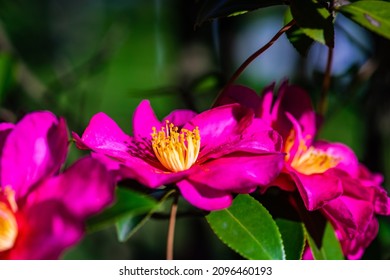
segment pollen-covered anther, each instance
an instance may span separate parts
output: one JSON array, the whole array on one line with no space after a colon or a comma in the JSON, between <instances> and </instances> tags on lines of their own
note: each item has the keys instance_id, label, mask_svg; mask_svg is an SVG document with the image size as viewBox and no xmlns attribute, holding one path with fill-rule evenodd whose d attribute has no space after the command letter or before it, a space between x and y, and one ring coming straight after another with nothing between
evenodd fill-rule
<instances>
[{"instance_id":1,"label":"pollen-covered anther","mask_svg":"<svg viewBox=\"0 0 390 280\"><path fill-rule=\"evenodd\" d=\"M166 120L166 127L162 127L160 131L157 131L156 127L152 127L152 148L157 158L164 167L169 170L175 172L187 170L195 163L198 157L200 148L200 135L198 127L197 127L191 131L186 129L181 129L180 132L178 127Z\"/></svg>"}]
</instances>

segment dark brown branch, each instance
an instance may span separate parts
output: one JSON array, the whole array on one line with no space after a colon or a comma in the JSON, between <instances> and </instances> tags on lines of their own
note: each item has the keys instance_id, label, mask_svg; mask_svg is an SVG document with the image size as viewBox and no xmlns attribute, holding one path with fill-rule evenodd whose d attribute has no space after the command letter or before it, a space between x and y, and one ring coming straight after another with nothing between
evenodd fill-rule
<instances>
[{"instance_id":1,"label":"dark brown branch","mask_svg":"<svg viewBox=\"0 0 390 280\"><path fill-rule=\"evenodd\" d=\"M280 36L286 32L292 27L295 25L296 21L293 19L279 30L272 38L272 39L261 48L254 53L248 58L242 64L234 73L227 83L221 91L215 100L216 101L222 96L224 91L232 85L242 73L251 62L253 61L265 51L269 48L278 40ZM215 101L213 105L216 103Z\"/></svg>"},{"instance_id":2,"label":"dark brown branch","mask_svg":"<svg viewBox=\"0 0 390 280\"><path fill-rule=\"evenodd\" d=\"M333 56L333 47L328 47L328 52L327 63L323 80L323 81L320 100L318 106L318 110L319 114L323 116L326 112L328 103L327 97L331 82L331 75Z\"/></svg>"}]
</instances>

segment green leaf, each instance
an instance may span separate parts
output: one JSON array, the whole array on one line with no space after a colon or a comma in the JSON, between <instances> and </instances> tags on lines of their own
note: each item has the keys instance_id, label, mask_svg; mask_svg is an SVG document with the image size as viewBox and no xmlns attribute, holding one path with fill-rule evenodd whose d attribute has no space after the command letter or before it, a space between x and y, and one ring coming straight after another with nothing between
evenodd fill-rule
<instances>
[{"instance_id":1,"label":"green leaf","mask_svg":"<svg viewBox=\"0 0 390 280\"><path fill-rule=\"evenodd\" d=\"M267 210L257 201L249 195L238 195L234 200L232 204L229 208L223 210L211 212L206 218L212 229L215 233L224 243L247 259L285 259L285 257L281 235L275 222Z\"/></svg>"},{"instance_id":2,"label":"green leaf","mask_svg":"<svg viewBox=\"0 0 390 280\"><path fill-rule=\"evenodd\" d=\"M270 6L276 5L280 5L284 4L284 0L203 0L203 3L201 7L195 24L199 25L208 20L215 19L215 18L233 16L240 15L253 10L260 8L264 8Z\"/></svg>"},{"instance_id":3,"label":"green leaf","mask_svg":"<svg viewBox=\"0 0 390 280\"><path fill-rule=\"evenodd\" d=\"M302 56L306 56L310 48L314 41L313 39L309 37L305 34L304 30L296 25L295 25L289 29L286 33L286 35L290 42L293 46ZM290 8L288 9L285 15L284 21L285 25L293 19Z\"/></svg>"},{"instance_id":4,"label":"green leaf","mask_svg":"<svg viewBox=\"0 0 390 280\"><path fill-rule=\"evenodd\" d=\"M140 228L148 221L152 213L152 211L145 215L141 215L129 216L116 222L115 226L116 228L117 233L117 237L120 242L125 242Z\"/></svg>"},{"instance_id":5,"label":"green leaf","mask_svg":"<svg viewBox=\"0 0 390 280\"><path fill-rule=\"evenodd\" d=\"M115 225L116 227L118 240L121 242L125 242L139 229L144 225L157 210L161 208L163 204L171 194L175 191L173 190L166 193L147 213L143 212L140 214L136 212L136 213L128 215L125 217L116 221Z\"/></svg>"},{"instance_id":6,"label":"green leaf","mask_svg":"<svg viewBox=\"0 0 390 280\"><path fill-rule=\"evenodd\" d=\"M344 15L357 23L370 30L385 38L390 39L390 3L382 1L357 1L357 2L339 7L338 10Z\"/></svg>"},{"instance_id":7,"label":"green leaf","mask_svg":"<svg viewBox=\"0 0 390 280\"><path fill-rule=\"evenodd\" d=\"M128 217L132 217L137 216L148 213L158 205L157 201L144 194L130 190L130 189L118 187L116 191L116 200L112 207L108 208L100 214L89 219L87 223L87 228L90 230L96 230L111 225Z\"/></svg>"},{"instance_id":8,"label":"green leaf","mask_svg":"<svg viewBox=\"0 0 390 280\"><path fill-rule=\"evenodd\" d=\"M321 4L315 0L291 0L291 4L290 7L293 18L296 20L298 26L302 29L303 33L312 39L316 41L326 45L330 47L334 47L334 30L333 17L327 9Z\"/></svg>"},{"instance_id":9,"label":"green leaf","mask_svg":"<svg viewBox=\"0 0 390 280\"><path fill-rule=\"evenodd\" d=\"M286 255L286 259L291 260L298 260L302 258L302 256L305 244L305 239L304 228L303 223L279 218L275 220L281 234L283 240L284 248Z\"/></svg>"},{"instance_id":10,"label":"green leaf","mask_svg":"<svg viewBox=\"0 0 390 280\"><path fill-rule=\"evenodd\" d=\"M333 228L329 222L325 225L325 229L320 249L306 230L306 234L314 259L321 260L343 260L344 256L339 241L336 236Z\"/></svg>"}]
</instances>

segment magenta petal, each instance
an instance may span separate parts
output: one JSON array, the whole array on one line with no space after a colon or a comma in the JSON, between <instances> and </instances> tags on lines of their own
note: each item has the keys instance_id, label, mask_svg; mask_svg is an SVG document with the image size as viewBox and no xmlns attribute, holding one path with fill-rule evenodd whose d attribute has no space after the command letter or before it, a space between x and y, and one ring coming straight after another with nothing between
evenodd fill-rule
<instances>
[{"instance_id":1,"label":"magenta petal","mask_svg":"<svg viewBox=\"0 0 390 280\"><path fill-rule=\"evenodd\" d=\"M176 110L172 112L168 115L162 120L161 124L164 125L167 120L172 123L176 126L178 127L182 127L193 118L198 114L194 111L182 109L184 110Z\"/></svg>"},{"instance_id":2,"label":"magenta petal","mask_svg":"<svg viewBox=\"0 0 390 280\"><path fill-rule=\"evenodd\" d=\"M12 130L14 129L15 125L11 123L0 123L0 158L1 158L3 147L7 137Z\"/></svg>"},{"instance_id":3,"label":"magenta petal","mask_svg":"<svg viewBox=\"0 0 390 280\"><path fill-rule=\"evenodd\" d=\"M172 172L163 170L159 168L155 167L140 159L134 157L121 166L120 173L122 177L136 180L142 184L151 188L156 188L168 184L173 183L186 177L190 170L191 169L179 172Z\"/></svg>"},{"instance_id":4,"label":"magenta petal","mask_svg":"<svg viewBox=\"0 0 390 280\"><path fill-rule=\"evenodd\" d=\"M362 184L361 180L356 179L352 178L347 174L343 172L339 172L341 178L342 178L344 194L346 196L357 199L366 201L372 204L374 208L375 213L382 215L386 215L390 214L390 200L386 192L382 187L374 185L366 185Z\"/></svg>"},{"instance_id":5,"label":"magenta petal","mask_svg":"<svg viewBox=\"0 0 390 280\"><path fill-rule=\"evenodd\" d=\"M19 214L18 223L22 225L19 230L18 236L15 245L11 250L7 251L5 256L0 256L10 259L58 259L63 251L80 240L83 234L83 226L81 222L75 219L59 201L45 201L45 202L33 205L22 210Z\"/></svg>"},{"instance_id":6,"label":"magenta petal","mask_svg":"<svg viewBox=\"0 0 390 280\"><path fill-rule=\"evenodd\" d=\"M220 210L226 208L230 206L232 202L232 195L226 192L212 189L202 184L193 182L189 180L183 180L179 182L178 181L177 185L181 192L184 198L193 205L199 208L209 211Z\"/></svg>"},{"instance_id":7,"label":"magenta petal","mask_svg":"<svg viewBox=\"0 0 390 280\"><path fill-rule=\"evenodd\" d=\"M307 209L310 211L315 210L322 207L327 203L337 198L343 194L342 182L341 182L336 173L335 174L331 169L321 174L315 174L307 175L295 172L291 172L291 175L295 182Z\"/></svg>"},{"instance_id":8,"label":"magenta petal","mask_svg":"<svg viewBox=\"0 0 390 280\"><path fill-rule=\"evenodd\" d=\"M321 150L334 157L340 160L336 167L338 169L340 169L351 175L353 177L358 177L359 171L359 163L357 158L353 151L347 146L341 143L332 143L324 141L317 141L313 143L314 148Z\"/></svg>"},{"instance_id":9,"label":"magenta petal","mask_svg":"<svg viewBox=\"0 0 390 280\"><path fill-rule=\"evenodd\" d=\"M247 87L240 85L232 85L224 91L214 103L213 107L223 106L224 105L238 103L252 109L256 112L260 111L261 100L257 93L251 89Z\"/></svg>"},{"instance_id":10,"label":"magenta petal","mask_svg":"<svg viewBox=\"0 0 390 280\"><path fill-rule=\"evenodd\" d=\"M368 186L379 186L383 183L384 179L383 175L378 173L373 173L366 167L362 164L359 163L359 179L363 185Z\"/></svg>"},{"instance_id":11,"label":"magenta petal","mask_svg":"<svg viewBox=\"0 0 390 280\"><path fill-rule=\"evenodd\" d=\"M98 113L92 117L89 124L83 134L81 140L81 144L79 139L75 138L76 142L78 142L78 146L83 145L87 147L92 150L102 152L109 156L125 158L128 157L128 148L131 138L121 130L117 124L109 117L103 113Z\"/></svg>"},{"instance_id":12,"label":"magenta petal","mask_svg":"<svg viewBox=\"0 0 390 280\"><path fill-rule=\"evenodd\" d=\"M219 190L230 191L244 190L258 185L265 186L269 184L274 180L281 170L284 164L284 156L282 153L266 154L259 154L257 155L245 153L238 153L212 160L198 167L200 170L192 173L189 178L191 181L211 187Z\"/></svg>"},{"instance_id":13,"label":"magenta petal","mask_svg":"<svg viewBox=\"0 0 390 280\"><path fill-rule=\"evenodd\" d=\"M359 234L363 233L367 228L369 224L373 217L373 208L371 203L365 201L352 198L346 196L342 196L330 202L323 207L322 210L325 214L332 222L336 230L340 232L343 235L340 237L350 239Z\"/></svg>"},{"instance_id":14,"label":"magenta petal","mask_svg":"<svg viewBox=\"0 0 390 280\"><path fill-rule=\"evenodd\" d=\"M303 137L301 128L298 122L291 114L287 113L286 112L286 117L288 118L292 125L291 129L294 129L295 134L293 139L293 143L292 145L287 152L289 153L288 163L290 164L294 158L297 152L299 152L301 148L301 144L303 143L306 145L307 140ZM288 139L284 138L282 138L286 141Z\"/></svg>"},{"instance_id":15,"label":"magenta petal","mask_svg":"<svg viewBox=\"0 0 390 280\"><path fill-rule=\"evenodd\" d=\"M140 140L151 139L152 128L154 127L158 130L160 129L161 125L160 121L157 118L150 104L149 100L143 100L137 107L134 112L133 117L133 135L136 140Z\"/></svg>"},{"instance_id":16,"label":"magenta petal","mask_svg":"<svg viewBox=\"0 0 390 280\"><path fill-rule=\"evenodd\" d=\"M375 186L370 187L373 189L374 189L375 196L374 201L374 205L375 213L379 214L380 215L390 215L390 197L388 197L387 193L383 188Z\"/></svg>"},{"instance_id":17,"label":"magenta petal","mask_svg":"<svg viewBox=\"0 0 390 280\"><path fill-rule=\"evenodd\" d=\"M288 121L285 116L285 112L291 114L299 123L302 129L302 133L305 137L307 136L314 137L316 133L317 129L317 119L316 114L313 108L310 97L304 90L296 86L288 85L286 81L280 88L278 98L275 103L273 114L275 120L277 121L279 130L277 129L283 137L287 136L289 132L288 127Z\"/></svg>"},{"instance_id":18,"label":"magenta petal","mask_svg":"<svg viewBox=\"0 0 390 280\"><path fill-rule=\"evenodd\" d=\"M364 233L357 234L353 239L341 239L341 245L343 249L344 253L347 257L349 259L353 260L360 259L364 253L365 250L375 238L378 235L379 225L376 219L372 219Z\"/></svg>"},{"instance_id":19,"label":"magenta petal","mask_svg":"<svg viewBox=\"0 0 390 280\"><path fill-rule=\"evenodd\" d=\"M198 126L201 139L201 145L202 147L201 154L207 154L216 149L219 149L227 143L235 142L240 139L241 135L253 120L253 112L237 104L227 105L214 108L200 113L184 126L184 128L191 130Z\"/></svg>"},{"instance_id":20,"label":"magenta petal","mask_svg":"<svg viewBox=\"0 0 390 280\"><path fill-rule=\"evenodd\" d=\"M257 150L260 150L272 152L277 151L277 152L282 150L283 140L280 135L261 119L255 118L251 123L245 130L241 135L241 142L245 144L252 143L252 147L256 147ZM243 146L241 143L239 146Z\"/></svg>"},{"instance_id":21,"label":"magenta petal","mask_svg":"<svg viewBox=\"0 0 390 280\"><path fill-rule=\"evenodd\" d=\"M211 159L217 159L223 156L227 156L232 153L241 152L251 153L255 155L278 152L282 150L282 140L280 135L260 119L253 119L250 125L242 132L236 135L231 135L218 145L212 144L202 148L199 156L198 163L201 164Z\"/></svg>"},{"instance_id":22,"label":"magenta petal","mask_svg":"<svg viewBox=\"0 0 390 280\"><path fill-rule=\"evenodd\" d=\"M4 186L10 185L16 192L17 199L23 197L35 183L46 177L51 175L59 170L66 157L68 141L66 125L63 119L58 120L56 116L49 112L37 112L26 115L9 134L4 144L1 161L1 185Z\"/></svg>"},{"instance_id":23,"label":"magenta petal","mask_svg":"<svg viewBox=\"0 0 390 280\"><path fill-rule=\"evenodd\" d=\"M50 178L44 182L33 192L28 196L27 205L33 205L45 201L57 201L65 206L68 212L80 220L84 219L100 211L113 201L114 191L114 183L113 178L107 170L99 161L89 157L87 157L79 160L75 163L63 173L55 177Z\"/></svg>"},{"instance_id":24,"label":"magenta petal","mask_svg":"<svg viewBox=\"0 0 390 280\"><path fill-rule=\"evenodd\" d=\"M272 85L272 86L265 89L262 96L261 103L260 118L267 122L270 125L272 125L273 121L272 111L274 95L273 92L274 85ZM256 115L257 117L257 113L256 111Z\"/></svg>"}]
</instances>

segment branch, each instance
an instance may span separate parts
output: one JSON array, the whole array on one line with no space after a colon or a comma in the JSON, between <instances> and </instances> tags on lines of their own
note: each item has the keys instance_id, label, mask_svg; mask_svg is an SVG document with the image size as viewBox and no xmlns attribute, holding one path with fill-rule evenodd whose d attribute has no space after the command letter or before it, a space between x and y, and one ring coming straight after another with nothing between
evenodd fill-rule
<instances>
[{"instance_id":1,"label":"branch","mask_svg":"<svg viewBox=\"0 0 390 280\"><path fill-rule=\"evenodd\" d=\"M214 107L214 105L218 99L222 96L226 89L230 87L237 79L251 62L253 61L265 51L269 48L278 40L280 36L286 32L292 27L294 26L296 22L295 19L293 19L283 27L274 35L270 41L261 48L254 53L248 58L242 64L234 73L227 83L218 95L213 104Z\"/></svg>"},{"instance_id":2,"label":"branch","mask_svg":"<svg viewBox=\"0 0 390 280\"><path fill-rule=\"evenodd\" d=\"M320 115L323 117L327 109L327 97L331 82L331 75L333 56L333 47L328 47L328 52L327 63L324 77L322 87L320 100L318 106L318 110Z\"/></svg>"},{"instance_id":3,"label":"branch","mask_svg":"<svg viewBox=\"0 0 390 280\"><path fill-rule=\"evenodd\" d=\"M173 256L174 238L175 224L178 205L178 195L176 192L172 203L170 216L169 223L167 239L167 252L166 259L169 260L173 260Z\"/></svg>"}]
</instances>

